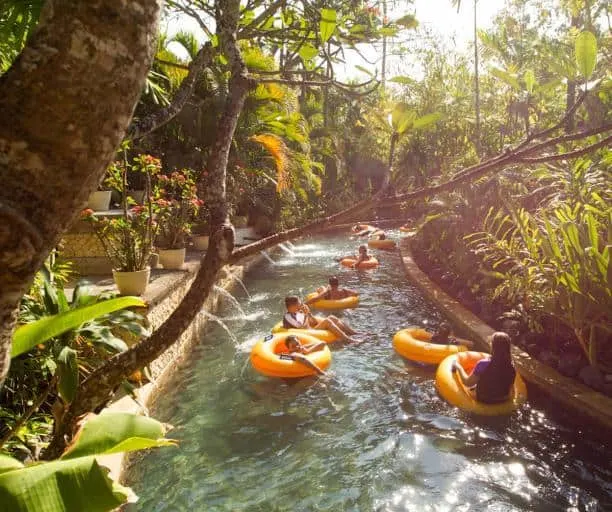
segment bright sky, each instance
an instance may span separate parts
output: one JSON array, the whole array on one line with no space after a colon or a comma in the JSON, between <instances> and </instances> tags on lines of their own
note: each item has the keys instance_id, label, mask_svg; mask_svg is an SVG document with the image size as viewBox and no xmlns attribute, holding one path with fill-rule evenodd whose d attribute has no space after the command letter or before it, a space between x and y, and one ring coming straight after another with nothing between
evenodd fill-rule
<instances>
[{"instance_id":1,"label":"bright sky","mask_svg":"<svg viewBox=\"0 0 612 512\"><path fill-rule=\"evenodd\" d=\"M451 4L451 0L415 0L412 8L402 7L389 14L392 19L415 10L420 26L430 29L439 34L443 35L450 45L455 46L459 49L467 49L473 38L473 0L462 0L459 12ZM490 26L494 17L504 6L506 0L478 0L478 28L486 28ZM355 52L347 55L347 64L337 69L339 75L342 79L351 78L367 78L364 74L354 68L355 65L361 65L371 70L372 66L364 62ZM199 32L199 28L193 20L185 16L181 16L170 21L168 25L168 32L173 33L180 29ZM414 70L412 65L395 59L390 62L390 76L397 74L414 74ZM369 60L374 61L378 59L378 49L363 46L363 52ZM380 63L376 66L380 69Z\"/></svg>"}]
</instances>

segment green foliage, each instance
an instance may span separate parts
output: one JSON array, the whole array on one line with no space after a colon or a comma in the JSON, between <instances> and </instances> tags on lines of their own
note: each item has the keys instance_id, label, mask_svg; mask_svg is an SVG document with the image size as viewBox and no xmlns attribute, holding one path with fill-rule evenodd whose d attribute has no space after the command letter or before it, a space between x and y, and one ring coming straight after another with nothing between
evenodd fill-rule
<instances>
[{"instance_id":1,"label":"green foliage","mask_svg":"<svg viewBox=\"0 0 612 512\"><path fill-rule=\"evenodd\" d=\"M597 39L590 31L583 31L575 38L575 55L576 63L580 72L585 79L589 79L591 76L595 68L597 60Z\"/></svg>"},{"instance_id":2,"label":"green foliage","mask_svg":"<svg viewBox=\"0 0 612 512\"><path fill-rule=\"evenodd\" d=\"M122 297L114 299L104 300L91 305L78 307L74 309L63 311L52 316L43 317L39 320L18 327L14 333L11 357L16 357L30 350L38 345L58 336L68 331L76 329L91 321L117 311L130 307L145 307L146 305L142 300L136 297Z\"/></svg>"},{"instance_id":3,"label":"green foliage","mask_svg":"<svg viewBox=\"0 0 612 512\"><path fill-rule=\"evenodd\" d=\"M323 8L325 9L321 9L321 20L319 26L319 30L321 42L325 43L331 38L335 30L336 26L337 18L337 12L333 9L327 9Z\"/></svg>"},{"instance_id":4,"label":"green foliage","mask_svg":"<svg viewBox=\"0 0 612 512\"><path fill-rule=\"evenodd\" d=\"M77 436L74 443L59 460L25 466L12 458L0 455L0 502L9 510L17 512L79 512L84 510L98 512L111 511L126 502L132 493L130 489L121 486L108 477L108 470L99 464L96 457L105 454L134 451L148 448L173 445L172 441L163 438L164 429L162 424L152 419L129 414L106 412L87 420Z\"/></svg>"}]
</instances>

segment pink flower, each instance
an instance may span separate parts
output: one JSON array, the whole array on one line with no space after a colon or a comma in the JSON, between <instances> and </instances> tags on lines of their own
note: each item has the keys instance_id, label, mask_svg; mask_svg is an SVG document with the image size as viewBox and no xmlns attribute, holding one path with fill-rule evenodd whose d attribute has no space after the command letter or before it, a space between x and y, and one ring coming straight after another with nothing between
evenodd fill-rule
<instances>
[{"instance_id":1,"label":"pink flower","mask_svg":"<svg viewBox=\"0 0 612 512\"><path fill-rule=\"evenodd\" d=\"M146 210L145 206L141 205L138 205L131 208L131 212L137 215L140 214Z\"/></svg>"},{"instance_id":2,"label":"pink flower","mask_svg":"<svg viewBox=\"0 0 612 512\"><path fill-rule=\"evenodd\" d=\"M159 174L158 180L162 182L166 182L170 179L169 178L167 175L161 174L160 176Z\"/></svg>"},{"instance_id":3,"label":"pink flower","mask_svg":"<svg viewBox=\"0 0 612 512\"><path fill-rule=\"evenodd\" d=\"M164 199L158 199L156 202L156 204L160 207L168 207L170 206L170 202Z\"/></svg>"},{"instance_id":4,"label":"pink flower","mask_svg":"<svg viewBox=\"0 0 612 512\"><path fill-rule=\"evenodd\" d=\"M195 207L197 208L201 207L204 203L205 202L198 198L196 198L191 200L191 204Z\"/></svg>"},{"instance_id":5,"label":"pink flower","mask_svg":"<svg viewBox=\"0 0 612 512\"><path fill-rule=\"evenodd\" d=\"M92 217L94 212L94 210L90 208L85 208L87 209L82 210L79 217L84 218Z\"/></svg>"}]
</instances>

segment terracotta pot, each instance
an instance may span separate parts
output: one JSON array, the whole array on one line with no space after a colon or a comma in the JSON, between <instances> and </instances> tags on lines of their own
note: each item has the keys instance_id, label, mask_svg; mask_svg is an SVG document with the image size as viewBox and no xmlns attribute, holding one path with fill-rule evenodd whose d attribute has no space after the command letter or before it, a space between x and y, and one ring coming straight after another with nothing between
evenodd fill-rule
<instances>
[{"instance_id":1,"label":"terracotta pot","mask_svg":"<svg viewBox=\"0 0 612 512\"><path fill-rule=\"evenodd\" d=\"M205 251L208 249L209 241L209 235L193 235L193 240L194 248L199 251Z\"/></svg>"},{"instance_id":2,"label":"terracotta pot","mask_svg":"<svg viewBox=\"0 0 612 512\"><path fill-rule=\"evenodd\" d=\"M185 260L186 251L185 247L181 249L159 249L159 262L163 267L165 269L179 270L183 268Z\"/></svg>"},{"instance_id":3,"label":"terracotta pot","mask_svg":"<svg viewBox=\"0 0 612 512\"><path fill-rule=\"evenodd\" d=\"M110 204L112 191L95 191L89 195L87 207L95 211L108 211Z\"/></svg>"},{"instance_id":4,"label":"terracotta pot","mask_svg":"<svg viewBox=\"0 0 612 512\"><path fill-rule=\"evenodd\" d=\"M113 271L113 277L116 285L121 295L142 295L145 291L149 282L150 272L150 266L145 269L138 271L129 272Z\"/></svg>"}]
</instances>

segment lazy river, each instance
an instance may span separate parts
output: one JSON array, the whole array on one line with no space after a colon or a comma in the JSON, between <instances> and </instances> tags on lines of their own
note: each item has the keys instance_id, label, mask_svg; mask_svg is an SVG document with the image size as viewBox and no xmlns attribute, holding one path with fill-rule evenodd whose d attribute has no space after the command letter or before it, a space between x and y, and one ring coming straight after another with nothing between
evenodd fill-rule
<instances>
[{"instance_id":1,"label":"lazy river","mask_svg":"<svg viewBox=\"0 0 612 512\"><path fill-rule=\"evenodd\" d=\"M136 511L471 511L486 510L585 511L612 510L612 447L600 443L533 399L511 417L481 418L465 414L443 401L434 390L434 370L405 362L392 349L391 338L398 329L412 325L435 326L443 319L406 280L398 253L372 251L383 263L377 270L358 272L341 268L331 258L353 252L357 244L342 234L297 241L292 255L276 252L274 265L266 260L251 270L245 280L251 298L236 292L245 317L229 301L219 314L235 337L213 323L186 364L177 368L173 380L150 412L156 418L175 426L168 436L178 440L179 447L151 451L130 470L129 482L140 497ZM367 343L332 347L330 377L304 379L291 384L257 375L249 365L250 348L282 317L284 297L292 293L303 296L335 273L343 285L361 292L360 307L340 314L358 330L367 333Z\"/></svg>"}]
</instances>

